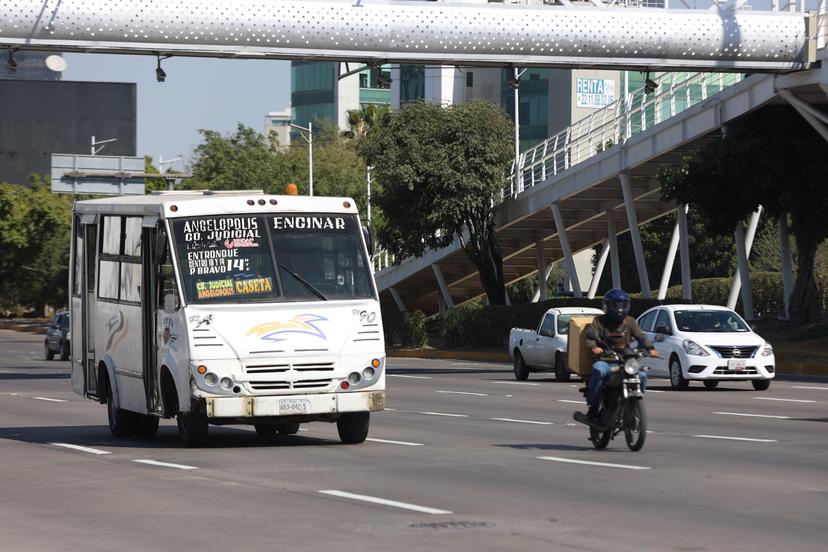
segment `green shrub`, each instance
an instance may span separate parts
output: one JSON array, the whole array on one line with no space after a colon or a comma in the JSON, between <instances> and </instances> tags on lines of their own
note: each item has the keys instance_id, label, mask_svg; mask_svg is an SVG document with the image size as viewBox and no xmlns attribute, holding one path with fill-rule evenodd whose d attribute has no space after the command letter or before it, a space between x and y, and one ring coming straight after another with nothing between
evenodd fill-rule
<instances>
[{"instance_id":1,"label":"green shrub","mask_svg":"<svg viewBox=\"0 0 828 552\"><path fill-rule=\"evenodd\" d=\"M401 333L401 339L403 347L421 347L426 343L427 335L427 317L422 311L416 310L411 312L407 312L402 316Z\"/></svg>"}]
</instances>

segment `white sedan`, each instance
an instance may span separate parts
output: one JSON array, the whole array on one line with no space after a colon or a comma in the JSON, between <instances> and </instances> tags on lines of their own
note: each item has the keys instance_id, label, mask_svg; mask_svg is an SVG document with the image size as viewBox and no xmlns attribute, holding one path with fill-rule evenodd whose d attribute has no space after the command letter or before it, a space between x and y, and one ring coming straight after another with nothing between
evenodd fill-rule
<instances>
[{"instance_id":1,"label":"white sedan","mask_svg":"<svg viewBox=\"0 0 828 552\"><path fill-rule=\"evenodd\" d=\"M669 376L672 388L680 390L686 389L691 380L701 380L708 389L714 389L720 381L735 381L750 380L755 390L767 390L775 374L775 359L772 346L753 331L747 323L735 312L725 307L708 305L663 305L649 309L638 318L639 325L652 341L661 358L648 358L648 363L654 375Z\"/></svg>"}]
</instances>

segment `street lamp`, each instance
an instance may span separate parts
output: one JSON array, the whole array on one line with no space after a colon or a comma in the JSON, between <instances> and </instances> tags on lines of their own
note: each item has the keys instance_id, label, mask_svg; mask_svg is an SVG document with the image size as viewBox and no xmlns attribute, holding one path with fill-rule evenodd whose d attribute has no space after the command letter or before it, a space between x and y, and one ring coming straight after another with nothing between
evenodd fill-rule
<instances>
[{"instance_id":1,"label":"street lamp","mask_svg":"<svg viewBox=\"0 0 828 552\"><path fill-rule=\"evenodd\" d=\"M115 138L106 140L96 141L94 134L91 138L91 147L90 151L91 155L97 155L105 146L101 144L105 144L117 141L119 139ZM99 144L102 147L96 148Z\"/></svg>"},{"instance_id":2,"label":"street lamp","mask_svg":"<svg viewBox=\"0 0 828 552\"><path fill-rule=\"evenodd\" d=\"M520 130L519 117L519 79L526 70L525 68L521 70L513 66L513 74L507 81L508 86L514 90L514 115L515 137L515 160L514 164L515 170L515 174L517 174L520 153L519 134Z\"/></svg>"},{"instance_id":3,"label":"street lamp","mask_svg":"<svg viewBox=\"0 0 828 552\"><path fill-rule=\"evenodd\" d=\"M307 132L307 136L301 133L300 134L306 141L308 143L309 159L309 196L313 197L313 145L312 122L308 122L308 127L302 127L302 126L290 123L289 126L298 130Z\"/></svg>"},{"instance_id":4,"label":"street lamp","mask_svg":"<svg viewBox=\"0 0 828 552\"><path fill-rule=\"evenodd\" d=\"M370 227L371 225L371 187L372 181L371 172L373 167L369 165L366 169L367 169L367 222Z\"/></svg>"},{"instance_id":5,"label":"street lamp","mask_svg":"<svg viewBox=\"0 0 828 552\"><path fill-rule=\"evenodd\" d=\"M163 160L163 155L159 155L158 167L159 173L163 174L162 166L165 164L169 164L171 165L176 162L182 160L181 156L168 160ZM170 176L168 175L164 177L167 182L168 191L173 191L174 189L175 183L178 178L175 176Z\"/></svg>"}]
</instances>

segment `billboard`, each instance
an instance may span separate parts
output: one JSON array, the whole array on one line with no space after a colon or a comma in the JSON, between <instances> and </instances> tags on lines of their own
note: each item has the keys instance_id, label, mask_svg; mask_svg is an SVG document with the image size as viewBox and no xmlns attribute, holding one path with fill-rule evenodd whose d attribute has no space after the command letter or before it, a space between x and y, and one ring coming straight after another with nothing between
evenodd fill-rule
<instances>
[{"instance_id":1,"label":"billboard","mask_svg":"<svg viewBox=\"0 0 828 552\"><path fill-rule=\"evenodd\" d=\"M617 97L616 94L616 80L584 78L576 78L576 107L583 108L591 108L596 109L601 108L615 101Z\"/></svg>"}]
</instances>

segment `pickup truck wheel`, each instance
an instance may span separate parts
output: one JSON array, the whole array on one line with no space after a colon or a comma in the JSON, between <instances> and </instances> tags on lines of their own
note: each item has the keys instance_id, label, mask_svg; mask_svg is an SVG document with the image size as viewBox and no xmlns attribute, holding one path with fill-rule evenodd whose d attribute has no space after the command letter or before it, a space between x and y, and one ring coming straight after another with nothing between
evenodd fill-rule
<instances>
[{"instance_id":1,"label":"pickup truck wheel","mask_svg":"<svg viewBox=\"0 0 828 552\"><path fill-rule=\"evenodd\" d=\"M557 381L564 381L562 382L570 381L571 373L568 369L565 361L564 356L561 352L557 352L555 356L555 376Z\"/></svg>"},{"instance_id":2,"label":"pickup truck wheel","mask_svg":"<svg viewBox=\"0 0 828 552\"><path fill-rule=\"evenodd\" d=\"M527 381L529 374L529 368L526 364L519 350L516 350L514 356L514 365L513 367L516 380L521 381Z\"/></svg>"}]
</instances>

